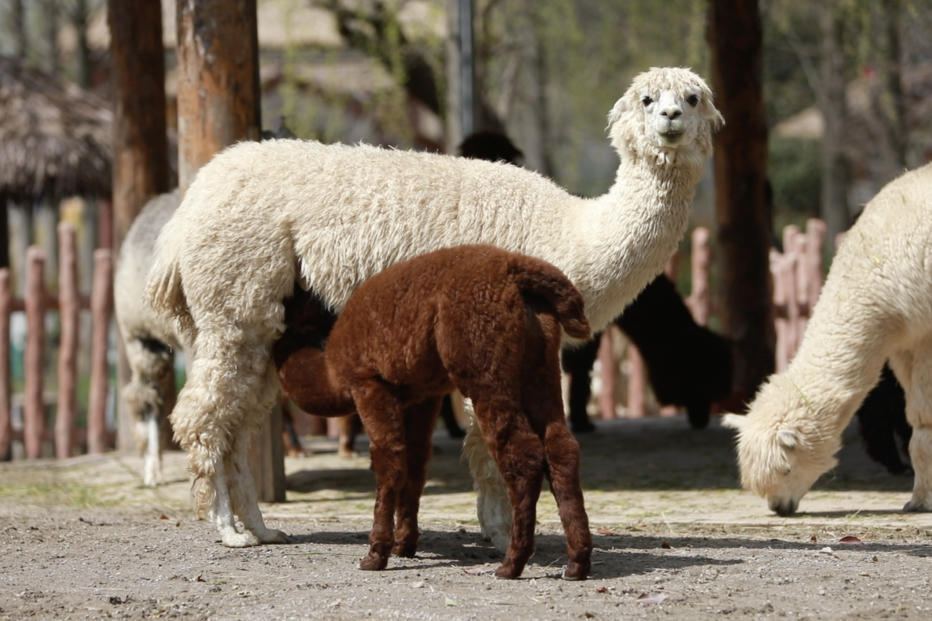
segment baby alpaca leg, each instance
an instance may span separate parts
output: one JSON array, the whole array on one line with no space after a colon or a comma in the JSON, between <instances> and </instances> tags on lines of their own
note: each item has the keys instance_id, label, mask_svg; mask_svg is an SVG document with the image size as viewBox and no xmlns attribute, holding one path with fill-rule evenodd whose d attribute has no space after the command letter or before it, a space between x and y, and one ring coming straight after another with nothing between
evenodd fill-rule
<instances>
[{"instance_id":1,"label":"baby alpaca leg","mask_svg":"<svg viewBox=\"0 0 932 621\"><path fill-rule=\"evenodd\" d=\"M904 507L904 511L923 512L932 511L932 339L926 339L914 349L918 355L902 354L891 358L890 363L902 385L906 396L906 418L914 430L909 445L909 452L915 474L912 499Z\"/></svg>"},{"instance_id":2,"label":"baby alpaca leg","mask_svg":"<svg viewBox=\"0 0 932 621\"><path fill-rule=\"evenodd\" d=\"M511 537L504 561L494 574L498 577L512 579L520 575L534 551L534 531L536 523L536 507L544 474L545 462L544 450L540 438L532 429L525 415L515 404L502 400L494 400L487 402L481 401L474 403L477 420L482 433L506 483L511 503L513 507Z\"/></svg>"},{"instance_id":3,"label":"baby alpaca leg","mask_svg":"<svg viewBox=\"0 0 932 621\"><path fill-rule=\"evenodd\" d=\"M431 456L433 430L442 401L442 397L432 397L419 404L408 407L405 413L406 450L407 458L407 478L399 496L395 526L395 543L392 551L394 555L411 558L415 556L419 534L417 519L420 499L426 482L427 465Z\"/></svg>"},{"instance_id":4,"label":"baby alpaca leg","mask_svg":"<svg viewBox=\"0 0 932 621\"><path fill-rule=\"evenodd\" d=\"M582 580L588 577L591 566L592 539L579 478L579 444L562 419L550 423L547 427L544 440L544 449L549 469L552 491L556 500L567 543L568 563L563 575L564 580Z\"/></svg>"},{"instance_id":5,"label":"baby alpaca leg","mask_svg":"<svg viewBox=\"0 0 932 621\"><path fill-rule=\"evenodd\" d=\"M370 438L371 468L375 474L377 483L373 525L370 535L370 551L360 562L359 568L365 570L380 570L386 567L394 542L394 520L398 499L407 477L407 460L405 442L404 415L399 400L395 398L388 385L380 385L377 380L371 380L352 391L361 418Z\"/></svg>"}]
</instances>

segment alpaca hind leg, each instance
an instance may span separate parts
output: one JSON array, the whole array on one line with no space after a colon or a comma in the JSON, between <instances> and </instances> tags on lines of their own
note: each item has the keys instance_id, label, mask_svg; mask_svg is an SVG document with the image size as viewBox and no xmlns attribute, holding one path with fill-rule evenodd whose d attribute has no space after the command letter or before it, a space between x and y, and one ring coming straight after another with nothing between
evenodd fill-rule
<instances>
[{"instance_id":1,"label":"alpaca hind leg","mask_svg":"<svg viewBox=\"0 0 932 621\"><path fill-rule=\"evenodd\" d=\"M427 465L431 456L433 428L440 408L442 398L430 398L419 404L407 408L405 415L405 423L407 463L407 478L399 496L395 526L395 542L392 552L398 556L411 558L415 556L419 534L417 519L420 499L426 482Z\"/></svg>"},{"instance_id":2,"label":"alpaca hind leg","mask_svg":"<svg viewBox=\"0 0 932 621\"><path fill-rule=\"evenodd\" d=\"M509 497L506 483L491 455L476 421L472 400L464 399L464 407L469 419L462 449L462 457L467 462L477 495L477 514L482 536L491 542L497 551L504 554L508 549L511 538L513 508Z\"/></svg>"},{"instance_id":3,"label":"alpaca hind leg","mask_svg":"<svg viewBox=\"0 0 932 621\"><path fill-rule=\"evenodd\" d=\"M268 544L287 543L291 540L286 534L280 531L266 527L259 507L255 484L250 472L248 458L249 445L253 436L250 432L239 435L231 459L226 465L226 470L230 484L230 492L235 515L242 521L244 532L253 534L259 543Z\"/></svg>"},{"instance_id":4,"label":"alpaca hind leg","mask_svg":"<svg viewBox=\"0 0 932 621\"><path fill-rule=\"evenodd\" d=\"M579 444L561 419L550 423L547 427L544 440L544 449L549 469L552 492L555 498L567 541L568 563L562 578L569 580L581 580L588 577L591 566L592 540L579 477Z\"/></svg>"},{"instance_id":5,"label":"alpaca hind leg","mask_svg":"<svg viewBox=\"0 0 932 621\"><path fill-rule=\"evenodd\" d=\"M545 457L543 445L540 438L531 427L525 415L516 405L500 400L475 403L476 418L482 433L506 483L513 510L510 543L501 566L495 572L496 577L512 579L520 575L534 551L534 531L536 523L536 507L539 497L545 469Z\"/></svg>"},{"instance_id":6,"label":"alpaca hind leg","mask_svg":"<svg viewBox=\"0 0 932 621\"><path fill-rule=\"evenodd\" d=\"M226 464L233 463L238 435L245 430L258 428L255 417L267 415L277 395L275 376L270 372L269 348L275 332L261 324L247 328L235 324L225 315L205 314L199 322L189 376L171 416L176 439L189 456L189 469L195 480L195 509L198 514L208 513L217 524L224 545L235 547L258 544L260 540L255 532L236 533L230 486L236 486L234 493L238 503L244 502L258 512L247 464L242 458L236 457L238 468L228 468ZM255 514L238 506L240 518L251 520Z\"/></svg>"},{"instance_id":7,"label":"alpaca hind leg","mask_svg":"<svg viewBox=\"0 0 932 621\"><path fill-rule=\"evenodd\" d=\"M927 338L914 349L918 354L901 354L890 358L890 363L902 385L906 396L906 418L914 430L909 445L909 452L915 474L912 499L904 506L904 511L917 512L932 512L932 338Z\"/></svg>"},{"instance_id":8,"label":"alpaca hind leg","mask_svg":"<svg viewBox=\"0 0 932 621\"><path fill-rule=\"evenodd\" d=\"M163 481L161 466L162 442L162 422L159 417L154 412L150 412L146 417L145 424L145 431L147 436L146 451L144 462L144 484L147 486L155 486L161 484Z\"/></svg>"}]
</instances>

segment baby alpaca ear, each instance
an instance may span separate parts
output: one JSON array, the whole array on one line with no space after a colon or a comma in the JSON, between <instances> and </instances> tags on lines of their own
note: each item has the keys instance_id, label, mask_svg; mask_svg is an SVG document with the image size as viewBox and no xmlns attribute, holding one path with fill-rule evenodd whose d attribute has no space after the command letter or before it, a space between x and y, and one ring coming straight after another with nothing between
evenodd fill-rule
<instances>
[{"instance_id":1,"label":"baby alpaca ear","mask_svg":"<svg viewBox=\"0 0 932 621\"><path fill-rule=\"evenodd\" d=\"M787 429L782 429L777 432L777 443L787 449L795 449L798 443L797 433L793 430Z\"/></svg>"},{"instance_id":2,"label":"baby alpaca ear","mask_svg":"<svg viewBox=\"0 0 932 621\"><path fill-rule=\"evenodd\" d=\"M745 415L740 415L731 413L727 413L721 416L721 425L724 427L734 429L740 431L745 425L747 421Z\"/></svg>"}]
</instances>

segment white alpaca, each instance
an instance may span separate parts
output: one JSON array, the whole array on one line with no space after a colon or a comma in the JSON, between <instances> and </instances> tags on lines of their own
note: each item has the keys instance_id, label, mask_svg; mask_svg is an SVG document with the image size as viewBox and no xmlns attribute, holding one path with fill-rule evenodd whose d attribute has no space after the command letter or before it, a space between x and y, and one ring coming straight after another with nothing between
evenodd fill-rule
<instances>
[{"instance_id":1,"label":"white alpaca","mask_svg":"<svg viewBox=\"0 0 932 621\"><path fill-rule=\"evenodd\" d=\"M114 278L114 300L117 323L125 346L127 359L132 375L130 381L122 390L122 396L133 415L135 422L134 432L136 443L144 457L143 481L146 486L155 486L162 482L161 461L162 437L166 415L160 384L173 372L174 352L181 348L182 344L176 321L156 313L143 302L147 274L153 260L155 241L159 232L179 206L178 191L158 196L149 201L131 226L121 247L119 260Z\"/></svg>"},{"instance_id":2,"label":"white alpaca","mask_svg":"<svg viewBox=\"0 0 932 621\"><path fill-rule=\"evenodd\" d=\"M188 379L172 415L176 438L188 452L197 510L207 510L228 547L286 540L285 534L264 527L245 457L249 438L278 395L275 367L270 360L270 346L283 333L283 299L291 294L297 280L338 313L359 283L396 262L443 247L482 242L541 258L561 268L585 297L587 317L594 329L608 324L662 268L686 230L694 190L712 150L711 132L722 120L702 79L687 69L663 68L640 74L609 114L610 139L622 158L615 183L606 195L593 199L576 198L540 175L511 165L432 154L289 140L239 144L221 153L200 170L174 217L161 233L147 289L148 302L159 311L171 311L183 324L195 350Z\"/></svg>"},{"instance_id":3,"label":"white alpaca","mask_svg":"<svg viewBox=\"0 0 932 621\"><path fill-rule=\"evenodd\" d=\"M906 393L908 423L914 428L909 450L915 472L913 497L903 509L907 511L932 511L932 165L927 165L890 182L867 206L839 249L797 355L784 373L772 376L760 390L746 416L728 415L722 422L739 430L738 455L743 487L767 498L770 508L781 515L790 515L816 479L835 465L841 434L871 388L876 384L887 359Z\"/></svg>"}]
</instances>

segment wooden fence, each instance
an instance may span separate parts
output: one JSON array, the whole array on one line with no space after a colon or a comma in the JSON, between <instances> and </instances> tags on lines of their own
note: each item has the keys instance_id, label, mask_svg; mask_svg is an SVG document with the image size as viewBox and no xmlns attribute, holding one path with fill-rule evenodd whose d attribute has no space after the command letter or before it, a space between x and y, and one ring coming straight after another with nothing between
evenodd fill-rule
<instances>
[{"instance_id":1,"label":"wooden fence","mask_svg":"<svg viewBox=\"0 0 932 621\"><path fill-rule=\"evenodd\" d=\"M795 225L786 226L783 232L784 253L772 248L770 255L770 266L774 287L773 295L776 337L776 371L783 371L793 357L802 339L811 310L817 300L823 284L822 259L826 228L821 220L809 219L804 233ZM692 232L691 277L692 291L685 301L697 323L705 326L714 311L709 285L711 261L710 236L708 230L700 227ZM607 331L603 334L598 354L601 389L598 398L599 415L603 418L614 418L617 414L616 393L619 363L616 359L611 333ZM647 414L647 373L637 348L629 343L626 350L627 384L627 402L623 410L626 417L637 418ZM672 276L675 269L675 257L668 266L667 273ZM661 415L675 413L674 408L661 408Z\"/></svg>"},{"instance_id":2,"label":"wooden fence","mask_svg":"<svg viewBox=\"0 0 932 621\"><path fill-rule=\"evenodd\" d=\"M10 454L12 440L22 441L27 459L41 457L43 443L53 441L57 458L66 458L74 455L79 444L85 444L89 453L103 452L114 446L114 433L106 428L105 414L108 389L108 363L107 356L109 324L112 313L112 253L108 248L94 251L94 269L91 294L87 295L78 292L77 246L75 226L62 222L58 226L59 257L59 293L51 295L45 287L45 252L39 247L29 247L26 259L26 287L23 299L13 298L10 270L0 268L0 459ZM14 429L12 423L12 405L10 319L14 311L24 311L26 318L26 341L24 351L23 425L21 429ZM55 423L51 430L46 423L44 385L47 354L46 314L50 310L58 311L60 319L60 336ZM79 318L81 310L89 310L92 316L90 385L86 428L78 428L77 392L79 339Z\"/></svg>"}]
</instances>

